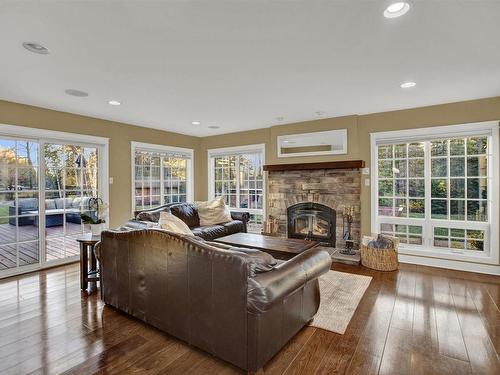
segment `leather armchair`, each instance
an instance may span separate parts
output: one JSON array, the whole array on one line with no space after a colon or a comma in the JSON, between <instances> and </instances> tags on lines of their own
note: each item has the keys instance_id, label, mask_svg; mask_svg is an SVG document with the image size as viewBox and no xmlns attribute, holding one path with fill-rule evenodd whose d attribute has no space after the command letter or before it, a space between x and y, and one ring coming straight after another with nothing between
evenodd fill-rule
<instances>
[{"instance_id":1,"label":"leather armchair","mask_svg":"<svg viewBox=\"0 0 500 375\"><path fill-rule=\"evenodd\" d=\"M95 251L100 263L102 292L105 303L130 314L184 341L247 371L256 372L284 346L316 314L320 301L318 277L330 269L331 261L329 254L323 250L311 249L286 262L278 262L268 254L257 250L213 245L196 237L180 235L153 229L122 231L104 231Z\"/></svg>"}]
</instances>

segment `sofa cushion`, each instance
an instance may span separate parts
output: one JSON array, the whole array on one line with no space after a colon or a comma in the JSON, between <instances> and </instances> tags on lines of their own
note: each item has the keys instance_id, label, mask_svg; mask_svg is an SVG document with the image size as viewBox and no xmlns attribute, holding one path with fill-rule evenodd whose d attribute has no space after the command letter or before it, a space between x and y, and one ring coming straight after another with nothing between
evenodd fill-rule
<instances>
[{"instance_id":1,"label":"sofa cushion","mask_svg":"<svg viewBox=\"0 0 500 375\"><path fill-rule=\"evenodd\" d=\"M210 226L206 226L194 228L193 227L192 231L194 235L200 237L205 240L210 241L217 238L221 237L225 235L225 227L222 225L214 225Z\"/></svg>"},{"instance_id":2,"label":"sofa cushion","mask_svg":"<svg viewBox=\"0 0 500 375\"><path fill-rule=\"evenodd\" d=\"M136 220L142 221L157 222L159 221L160 213L160 211L152 211L148 212L144 211L139 213L136 215Z\"/></svg>"},{"instance_id":3,"label":"sofa cushion","mask_svg":"<svg viewBox=\"0 0 500 375\"><path fill-rule=\"evenodd\" d=\"M244 230L244 224L242 221L238 220L233 220L226 223L222 224L224 226L225 230L225 235L235 234L236 233L243 232Z\"/></svg>"},{"instance_id":4,"label":"sofa cushion","mask_svg":"<svg viewBox=\"0 0 500 375\"><path fill-rule=\"evenodd\" d=\"M18 205L21 211L22 210L24 211L29 210L34 210L38 208L38 198L22 198L18 199Z\"/></svg>"},{"instance_id":5,"label":"sofa cushion","mask_svg":"<svg viewBox=\"0 0 500 375\"><path fill-rule=\"evenodd\" d=\"M249 256L250 256L254 265L254 272L258 273L271 271L277 264L278 266L278 261L271 255L263 251L256 249L251 248L235 247L233 246L215 242L206 242L210 245L216 247L220 249L234 251L247 254Z\"/></svg>"},{"instance_id":6,"label":"sofa cushion","mask_svg":"<svg viewBox=\"0 0 500 375\"><path fill-rule=\"evenodd\" d=\"M169 209L171 213L186 223L189 228L192 228L200 226L200 219L198 215L198 211L196 205L185 203L173 206Z\"/></svg>"},{"instance_id":7,"label":"sofa cushion","mask_svg":"<svg viewBox=\"0 0 500 375\"><path fill-rule=\"evenodd\" d=\"M54 200L52 199L46 199L45 202L45 206L46 210L56 209L56 205Z\"/></svg>"},{"instance_id":8,"label":"sofa cushion","mask_svg":"<svg viewBox=\"0 0 500 375\"><path fill-rule=\"evenodd\" d=\"M160 218L158 224L159 227L170 232L176 233L193 236L193 233L185 222L170 212L160 212Z\"/></svg>"},{"instance_id":9,"label":"sofa cushion","mask_svg":"<svg viewBox=\"0 0 500 375\"><path fill-rule=\"evenodd\" d=\"M220 224L228 222L232 220L231 215L229 209L226 205L223 197L218 197L213 200L204 202L197 202L198 213L200 220L200 225L204 226Z\"/></svg>"}]
</instances>

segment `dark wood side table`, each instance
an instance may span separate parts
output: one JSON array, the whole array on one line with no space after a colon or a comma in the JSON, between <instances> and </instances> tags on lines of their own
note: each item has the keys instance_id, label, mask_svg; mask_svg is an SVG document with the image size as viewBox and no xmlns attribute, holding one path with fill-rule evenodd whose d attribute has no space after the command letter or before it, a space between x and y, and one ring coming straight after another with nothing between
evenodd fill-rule
<instances>
[{"instance_id":1,"label":"dark wood side table","mask_svg":"<svg viewBox=\"0 0 500 375\"><path fill-rule=\"evenodd\" d=\"M81 290L87 290L90 295L97 287L97 281L99 281L99 271L97 265L97 261L94 252L94 247L96 243L100 241L100 236L93 236L90 233L84 234L75 239L80 243L80 272Z\"/></svg>"}]
</instances>

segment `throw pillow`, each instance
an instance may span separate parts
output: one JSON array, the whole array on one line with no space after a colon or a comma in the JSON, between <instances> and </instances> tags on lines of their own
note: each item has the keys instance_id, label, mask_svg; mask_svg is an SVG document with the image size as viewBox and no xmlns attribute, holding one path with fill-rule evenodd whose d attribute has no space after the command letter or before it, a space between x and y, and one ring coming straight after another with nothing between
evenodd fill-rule
<instances>
[{"instance_id":1,"label":"throw pillow","mask_svg":"<svg viewBox=\"0 0 500 375\"><path fill-rule=\"evenodd\" d=\"M164 211L160 213L158 225L160 228L171 232L185 235L194 236L192 232L188 226L180 219L171 213Z\"/></svg>"},{"instance_id":2,"label":"throw pillow","mask_svg":"<svg viewBox=\"0 0 500 375\"><path fill-rule=\"evenodd\" d=\"M198 214L200 221L200 226L207 226L225 223L232 220L231 215L229 209L226 205L222 196L211 201L201 202L197 202Z\"/></svg>"}]
</instances>

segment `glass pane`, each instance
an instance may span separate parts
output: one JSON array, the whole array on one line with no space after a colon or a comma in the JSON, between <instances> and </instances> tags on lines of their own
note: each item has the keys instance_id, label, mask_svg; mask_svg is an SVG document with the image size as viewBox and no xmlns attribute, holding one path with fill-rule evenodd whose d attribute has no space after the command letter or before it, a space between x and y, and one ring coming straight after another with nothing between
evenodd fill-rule
<instances>
[{"instance_id":1,"label":"glass pane","mask_svg":"<svg viewBox=\"0 0 500 375\"><path fill-rule=\"evenodd\" d=\"M394 195L393 186L393 180L379 180L379 189L378 187L379 196L384 197L391 197Z\"/></svg>"},{"instance_id":2,"label":"glass pane","mask_svg":"<svg viewBox=\"0 0 500 375\"><path fill-rule=\"evenodd\" d=\"M407 195L407 180L405 179L399 179L395 180L395 195L401 197L406 197Z\"/></svg>"},{"instance_id":3,"label":"glass pane","mask_svg":"<svg viewBox=\"0 0 500 375\"><path fill-rule=\"evenodd\" d=\"M5 165L13 165L13 166L17 163L16 158L16 143L15 141L0 139L0 164Z\"/></svg>"},{"instance_id":4,"label":"glass pane","mask_svg":"<svg viewBox=\"0 0 500 375\"><path fill-rule=\"evenodd\" d=\"M31 166L39 166L38 155L38 147L39 149L38 143L26 141L17 141L17 153L18 165L26 167ZM1 142L0 145L1 148Z\"/></svg>"},{"instance_id":5,"label":"glass pane","mask_svg":"<svg viewBox=\"0 0 500 375\"><path fill-rule=\"evenodd\" d=\"M487 221L487 201L468 200L467 203L467 220L472 221L479 221L483 222Z\"/></svg>"},{"instance_id":6,"label":"glass pane","mask_svg":"<svg viewBox=\"0 0 500 375\"><path fill-rule=\"evenodd\" d=\"M395 166L393 170L393 172L396 178L405 177L407 176L407 161L405 160L395 160L394 164Z\"/></svg>"},{"instance_id":7,"label":"glass pane","mask_svg":"<svg viewBox=\"0 0 500 375\"><path fill-rule=\"evenodd\" d=\"M448 141L446 140L439 140L437 141L432 141L431 144L431 155L434 156L447 156L448 150Z\"/></svg>"},{"instance_id":8,"label":"glass pane","mask_svg":"<svg viewBox=\"0 0 500 375\"><path fill-rule=\"evenodd\" d=\"M407 145L405 144L396 144L398 145L394 145L394 157L397 158L403 158L403 159L407 157Z\"/></svg>"},{"instance_id":9,"label":"glass pane","mask_svg":"<svg viewBox=\"0 0 500 375\"><path fill-rule=\"evenodd\" d=\"M378 164L378 176L381 178L392 178L393 174L393 162L391 161L379 161Z\"/></svg>"},{"instance_id":10,"label":"glass pane","mask_svg":"<svg viewBox=\"0 0 500 375\"><path fill-rule=\"evenodd\" d=\"M424 177L424 160L422 159L411 159L409 160L408 161L408 176L411 177Z\"/></svg>"},{"instance_id":11,"label":"glass pane","mask_svg":"<svg viewBox=\"0 0 500 375\"><path fill-rule=\"evenodd\" d=\"M38 216L29 216L23 217L18 218L19 222L19 228L18 226L19 234L19 241L23 241L34 240L38 239L39 235L38 220Z\"/></svg>"},{"instance_id":12,"label":"glass pane","mask_svg":"<svg viewBox=\"0 0 500 375\"><path fill-rule=\"evenodd\" d=\"M25 190L38 190L38 167L18 167L18 176L17 189L18 191Z\"/></svg>"},{"instance_id":13,"label":"glass pane","mask_svg":"<svg viewBox=\"0 0 500 375\"><path fill-rule=\"evenodd\" d=\"M10 215L12 216L16 215L16 209L15 192L0 192L0 217L5 217ZM2 223L1 219L0 219L0 223Z\"/></svg>"},{"instance_id":14,"label":"glass pane","mask_svg":"<svg viewBox=\"0 0 500 375\"><path fill-rule=\"evenodd\" d=\"M470 176L487 176L487 160L486 156L480 156L476 157L468 157L467 160L467 175Z\"/></svg>"},{"instance_id":15,"label":"glass pane","mask_svg":"<svg viewBox=\"0 0 500 375\"><path fill-rule=\"evenodd\" d=\"M485 178L471 178L467 179L467 197L469 198L482 199L486 199L488 198L487 189L487 179Z\"/></svg>"},{"instance_id":16,"label":"glass pane","mask_svg":"<svg viewBox=\"0 0 500 375\"><path fill-rule=\"evenodd\" d=\"M464 177L465 175L465 158L461 157L453 157L455 158L450 158L450 176L455 177Z\"/></svg>"},{"instance_id":17,"label":"glass pane","mask_svg":"<svg viewBox=\"0 0 500 375\"><path fill-rule=\"evenodd\" d=\"M463 200L453 200L453 198L450 202L450 219L453 220L465 220L465 201Z\"/></svg>"},{"instance_id":18,"label":"glass pane","mask_svg":"<svg viewBox=\"0 0 500 375\"><path fill-rule=\"evenodd\" d=\"M16 169L14 165L0 164L0 191L16 191ZM5 156L0 154L0 158Z\"/></svg>"},{"instance_id":19,"label":"glass pane","mask_svg":"<svg viewBox=\"0 0 500 375\"><path fill-rule=\"evenodd\" d=\"M467 240L466 246L467 250L483 251L484 249L484 241L476 240Z\"/></svg>"},{"instance_id":20,"label":"glass pane","mask_svg":"<svg viewBox=\"0 0 500 375\"><path fill-rule=\"evenodd\" d=\"M81 171L80 169L70 168L66 168L65 171L64 182L64 186L66 190L76 190L81 189Z\"/></svg>"},{"instance_id":21,"label":"glass pane","mask_svg":"<svg viewBox=\"0 0 500 375\"><path fill-rule=\"evenodd\" d=\"M448 174L447 167L448 169L447 163L447 159L445 158L435 158L437 159L432 159L431 164L431 173L432 177L446 177Z\"/></svg>"},{"instance_id":22,"label":"glass pane","mask_svg":"<svg viewBox=\"0 0 500 375\"><path fill-rule=\"evenodd\" d=\"M465 143L464 139L453 139L451 140L450 141L450 155L464 155L465 153Z\"/></svg>"},{"instance_id":23,"label":"glass pane","mask_svg":"<svg viewBox=\"0 0 500 375\"><path fill-rule=\"evenodd\" d=\"M424 179L413 179L409 180L409 196L412 197L424 197L425 195L425 184Z\"/></svg>"},{"instance_id":24,"label":"glass pane","mask_svg":"<svg viewBox=\"0 0 500 375\"><path fill-rule=\"evenodd\" d=\"M398 217L407 217L407 206L406 199L396 199L395 202L394 215Z\"/></svg>"},{"instance_id":25,"label":"glass pane","mask_svg":"<svg viewBox=\"0 0 500 375\"><path fill-rule=\"evenodd\" d=\"M447 180L445 179L433 179L431 182L431 196L434 198L446 198L447 196Z\"/></svg>"},{"instance_id":26,"label":"glass pane","mask_svg":"<svg viewBox=\"0 0 500 375\"><path fill-rule=\"evenodd\" d=\"M465 247L465 241L466 240L462 239L451 238L450 243L450 247L456 249L464 249Z\"/></svg>"},{"instance_id":27,"label":"glass pane","mask_svg":"<svg viewBox=\"0 0 500 375\"><path fill-rule=\"evenodd\" d=\"M467 154L469 155L473 155L486 154L487 152L487 137L469 137L467 140Z\"/></svg>"},{"instance_id":28,"label":"glass pane","mask_svg":"<svg viewBox=\"0 0 500 375\"><path fill-rule=\"evenodd\" d=\"M425 215L425 201L422 199L409 199L409 217L416 218L423 218Z\"/></svg>"},{"instance_id":29,"label":"glass pane","mask_svg":"<svg viewBox=\"0 0 500 375\"><path fill-rule=\"evenodd\" d=\"M437 219L446 219L448 218L448 214L447 201L445 200L433 199L431 202L431 212L432 218Z\"/></svg>"},{"instance_id":30,"label":"glass pane","mask_svg":"<svg viewBox=\"0 0 500 375\"><path fill-rule=\"evenodd\" d=\"M18 243L19 259L19 265L22 266L39 263L39 245L37 241L32 242Z\"/></svg>"},{"instance_id":31,"label":"glass pane","mask_svg":"<svg viewBox=\"0 0 500 375\"><path fill-rule=\"evenodd\" d=\"M378 158L381 159L391 159L393 156L393 146L391 145L381 145L383 146L378 146Z\"/></svg>"},{"instance_id":32,"label":"glass pane","mask_svg":"<svg viewBox=\"0 0 500 375\"><path fill-rule=\"evenodd\" d=\"M44 145L43 154L47 168L52 169L59 169L63 168L65 158L64 147L63 145L49 144Z\"/></svg>"},{"instance_id":33,"label":"glass pane","mask_svg":"<svg viewBox=\"0 0 500 375\"><path fill-rule=\"evenodd\" d=\"M378 206L379 205L378 209L379 211L379 215L386 216L393 216L394 211L393 204L393 199L381 198L380 197Z\"/></svg>"},{"instance_id":34,"label":"glass pane","mask_svg":"<svg viewBox=\"0 0 500 375\"><path fill-rule=\"evenodd\" d=\"M423 157L424 155L424 143L422 142L420 143L412 143L408 145L408 157Z\"/></svg>"},{"instance_id":35,"label":"glass pane","mask_svg":"<svg viewBox=\"0 0 500 375\"><path fill-rule=\"evenodd\" d=\"M453 198L465 198L465 179L451 179L450 182L450 197Z\"/></svg>"}]
</instances>

